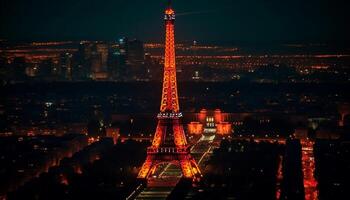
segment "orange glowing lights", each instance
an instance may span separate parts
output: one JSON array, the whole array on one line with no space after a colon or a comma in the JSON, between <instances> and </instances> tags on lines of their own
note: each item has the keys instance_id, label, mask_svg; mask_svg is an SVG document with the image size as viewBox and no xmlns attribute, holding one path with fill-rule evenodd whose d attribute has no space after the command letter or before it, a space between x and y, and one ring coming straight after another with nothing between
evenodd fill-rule
<instances>
[{"instance_id":1,"label":"orange glowing lights","mask_svg":"<svg viewBox=\"0 0 350 200\"><path fill-rule=\"evenodd\" d=\"M231 134L232 130L232 125L230 123L226 122L223 122L216 124L217 132L218 135L226 135Z\"/></svg>"},{"instance_id":2,"label":"orange glowing lights","mask_svg":"<svg viewBox=\"0 0 350 200\"><path fill-rule=\"evenodd\" d=\"M162 137L162 127L160 125L161 122L158 122L158 126L157 126L156 130L152 144L153 147L159 147L161 143Z\"/></svg>"},{"instance_id":3,"label":"orange glowing lights","mask_svg":"<svg viewBox=\"0 0 350 200\"><path fill-rule=\"evenodd\" d=\"M217 109L214 111L214 115L215 123L218 123L222 122L222 114L220 109Z\"/></svg>"},{"instance_id":4,"label":"orange glowing lights","mask_svg":"<svg viewBox=\"0 0 350 200\"><path fill-rule=\"evenodd\" d=\"M146 159L146 160L141 168L141 169L138 174L138 178L147 178L148 175L151 170L152 165L152 161L148 159Z\"/></svg>"},{"instance_id":5,"label":"orange glowing lights","mask_svg":"<svg viewBox=\"0 0 350 200\"><path fill-rule=\"evenodd\" d=\"M99 135L98 137L89 137L88 139L88 143L89 145L93 143L98 142L100 139Z\"/></svg>"},{"instance_id":6,"label":"orange glowing lights","mask_svg":"<svg viewBox=\"0 0 350 200\"><path fill-rule=\"evenodd\" d=\"M194 134L197 135L202 134L203 130L203 125L201 123L197 122L190 122L192 123L188 124L188 130L190 134Z\"/></svg>"},{"instance_id":7,"label":"orange glowing lights","mask_svg":"<svg viewBox=\"0 0 350 200\"><path fill-rule=\"evenodd\" d=\"M317 200L318 198L318 187L317 189L318 184L317 180L314 178L315 162L313 152L313 148L314 142L307 140L303 140L301 141L302 147L302 166L304 178L304 180L305 200Z\"/></svg>"},{"instance_id":8,"label":"orange glowing lights","mask_svg":"<svg viewBox=\"0 0 350 200\"><path fill-rule=\"evenodd\" d=\"M207 110L206 109L202 109L199 114L198 119L199 117L199 122L204 123L205 123L205 120L207 116Z\"/></svg>"},{"instance_id":9,"label":"orange glowing lights","mask_svg":"<svg viewBox=\"0 0 350 200\"><path fill-rule=\"evenodd\" d=\"M171 15L175 14L174 10L170 8L168 8L167 10L166 8L165 14L170 15Z\"/></svg>"},{"instance_id":10,"label":"orange glowing lights","mask_svg":"<svg viewBox=\"0 0 350 200\"><path fill-rule=\"evenodd\" d=\"M185 135L182 125L176 124L178 125L173 126L174 138L175 145L178 147L182 147L187 145L187 141Z\"/></svg>"},{"instance_id":11,"label":"orange glowing lights","mask_svg":"<svg viewBox=\"0 0 350 200\"><path fill-rule=\"evenodd\" d=\"M282 165L283 161L283 157L281 156L279 156L279 163L278 167L277 176L276 187L277 185L276 192L276 200L279 200L281 195L281 183L283 178Z\"/></svg>"},{"instance_id":12,"label":"orange glowing lights","mask_svg":"<svg viewBox=\"0 0 350 200\"><path fill-rule=\"evenodd\" d=\"M162 95L160 108L160 112L158 115L158 123L154 137L152 142L152 146L147 148L147 157L139 172L138 177L143 179L147 178L155 172L159 164L164 163L172 163L181 167L182 173L185 178L191 178L198 181L201 176L200 171L197 164L192 157L189 150L183 127L180 121L182 115L179 111L179 107L176 76L175 53L174 26L175 12L169 7L165 12L166 31L165 44L164 74L163 81Z\"/></svg>"},{"instance_id":13,"label":"orange glowing lights","mask_svg":"<svg viewBox=\"0 0 350 200\"><path fill-rule=\"evenodd\" d=\"M174 29L174 25L173 21L167 18L166 21L166 28L165 49L164 68L163 87L162 92L161 109L160 107L161 112L169 111L178 112L179 110L178 96L177 87L176 75L175 54L175 48ZM166 13L174 14L174 11L171 9L166 9Z\"/></svg>"},{"instance_id":14,"label":"orange glowing lights","mask_svg":"<svg viewBox=\"0 0 350 200\"><path fill-rule=\"evenodd\" d=\"M183 172L183 176L187 178L193 177L192 176L192 168L189 160L183 160L181 163L181 167Z\"/></svg>"}]
</instances>

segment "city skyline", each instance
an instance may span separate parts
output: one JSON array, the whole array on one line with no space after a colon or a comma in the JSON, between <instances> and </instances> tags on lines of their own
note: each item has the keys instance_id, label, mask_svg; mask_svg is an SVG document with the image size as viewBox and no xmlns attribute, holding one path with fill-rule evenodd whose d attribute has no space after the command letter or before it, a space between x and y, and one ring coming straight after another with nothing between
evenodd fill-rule
<instances>
[{"instance_id":1,"label":"city skyline","mask_svg":"<svg viewBox=\"0 0 350 200\"><path fill-rule=\"evenodd\" d=\"M14 18L4 18L0 36L11 34L12 40L0 39L0 94L4 97L0 103L0 200L25 200L106 199L135 200L176 199L297 200L332 200L349 199L350 177L350 92L350 46L347 42L345 20L347 7L344 1L328 2L324 0L317 1L237 0L200 1L168 0L147 2L120 0L98 2L94 0L68 2L68 0L27 2L23 0L3 2L0 15ZM278 40L302 38L304 42L282 42ZM211 38L225 39L225 42L210 42ZM160 42L146 42L153 37ZM237 41L226 41L233 36ZM11 12L19 15L6 15Z\"/></svg>"}]
</instances>

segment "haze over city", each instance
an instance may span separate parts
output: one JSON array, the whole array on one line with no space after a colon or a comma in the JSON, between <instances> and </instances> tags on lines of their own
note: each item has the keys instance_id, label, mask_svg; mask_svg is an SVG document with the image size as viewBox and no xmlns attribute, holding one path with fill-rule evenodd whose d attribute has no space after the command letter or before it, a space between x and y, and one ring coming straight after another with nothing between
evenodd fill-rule
<instances>
[{"instance_id":1,"label":"haze over city","mask_svg":"<svg viewBox=\"0 0 350 200\"><path fill-rule=\"evenodd\" d=\"M284 0L191 1L179 0L126 1L122 0L75 0L47 1L3 0L0 5L0 151L0 200L38 199L42 200L85 199L227 199L306 200L349 199L350 173L350 96L348 90L350 83L349 3L344 0Z\"/></svg>"}]
</instances>

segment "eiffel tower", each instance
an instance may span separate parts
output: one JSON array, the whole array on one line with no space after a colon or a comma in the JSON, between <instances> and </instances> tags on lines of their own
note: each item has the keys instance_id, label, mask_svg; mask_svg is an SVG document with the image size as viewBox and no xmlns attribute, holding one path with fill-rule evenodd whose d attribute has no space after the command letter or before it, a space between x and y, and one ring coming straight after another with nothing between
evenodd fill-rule
<instances>
[{"instance_id":1,"label":"eiffel tower","mask_svg":"<svg viewBox=\"0 0 350 200\"><path fill-rule=\"evenodd\" d=\"M165 43L164 73L163 82L161 103L160 108L160 112L157 117L158 123L151 146L147 148L147 157L137 177L141 179L146 179L153 174L159 165L165 163L169 163L177 165L181 167L183 177L197 181L201 177L201 173L197 164L191 155L184 131L183 126L181 122L182 114L179 110L179 102L178 98L176 74L175 52L174 29L175 13L171 6L170 2L165 12L165 18L164 16L166 30Z\"/></svg>"}]
</instances>

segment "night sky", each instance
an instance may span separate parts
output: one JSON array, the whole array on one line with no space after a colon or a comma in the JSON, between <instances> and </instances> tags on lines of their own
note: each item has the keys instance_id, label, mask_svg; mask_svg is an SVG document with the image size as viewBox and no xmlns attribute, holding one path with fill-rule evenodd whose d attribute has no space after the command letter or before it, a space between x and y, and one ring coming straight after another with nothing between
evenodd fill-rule
<instances>
[{"instance_id":1,"label":"night sky","mask_svg":"<svg viewBox=\"0 0 350 200\"><path fill-rule=\"evenodd\" d=\"M176 37L178 41L192 40L207 41L238 41L261 42L296 41L313 42L336 41L349 41L350 32L349 28L350 8L348 0L201 0L173 0L173 6L178 15L176 22ZM145 41L163 41L163 11L167 0L37 0L1 0L0 37L4 39L23 40L66 40L70 39L77 40L84 39L113 40L119 37L125 36L138 38Z\"/></svg>"}]
</instances>

